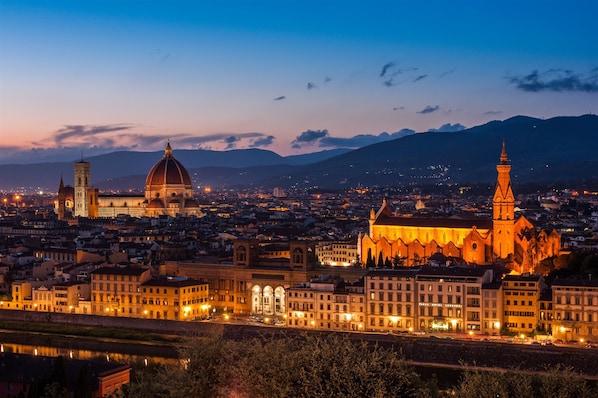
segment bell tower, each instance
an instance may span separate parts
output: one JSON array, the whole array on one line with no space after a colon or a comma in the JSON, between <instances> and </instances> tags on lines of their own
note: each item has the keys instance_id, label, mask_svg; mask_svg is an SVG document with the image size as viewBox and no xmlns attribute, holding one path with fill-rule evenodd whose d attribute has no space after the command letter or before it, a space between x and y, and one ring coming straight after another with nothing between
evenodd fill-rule
<instances>
[{"instance_id":1,"label":"bell tower","mask_svg":"<svg viewBox=\"0 0 598 398\"><path fill-rule=\"evenodd\" d=\"M90 187L90 163L89 163L82 160L74 164L74 217L88 217L88 190Z\"/></svg>"},{"instance_id":2,"label":"bell tower","mask_svg":"<svg viewBox=\"0 0 598 398\"><path fill-rule=\"evenodd\" d=\"M65 218L66 200L66 196L65 189L62 176L61 176L58 193L58 195L57 202L58 200L57 210L58 220L64 220Z\"/></svg>"},{"instance_id":3,"label":"bell tower","mask_svg":"<svg viewBox=\"0 0 598 398\"><path fill-rule=\"evenodd\" d=\"M496 187L493 199L493 247L494 255L500 258L504 258L514 254L514 233L515 229L514 210L514 197L512 189L510 174L511 166L509 163L506 150L506 143L503 141L499 164L496 167L498 174Z\"/></svg>"}]
</instances>

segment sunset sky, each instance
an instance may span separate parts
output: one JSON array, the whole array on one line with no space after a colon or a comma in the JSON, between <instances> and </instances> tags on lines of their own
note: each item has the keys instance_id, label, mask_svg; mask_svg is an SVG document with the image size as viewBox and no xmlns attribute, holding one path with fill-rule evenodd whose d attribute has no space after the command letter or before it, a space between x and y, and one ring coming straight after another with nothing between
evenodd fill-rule
<instances>
[{"instance_id":1,"label":"sunset sky","mask_svg":"<svg viewBox=\"0 0 598 398\"><path fill-rule=\"evenodd\" d=\"M161 150L169 138L174 148L226 149L251 147L269 149L283 155L344 147L353 148L407 134L437 129L452 131L518 115L546 118L561 115L579 115L598 112L598 1L346 1L76 1L47 1L1 0L0 11L0 163L27 162L58 157L68 161L83 151L87 156L122 148L143 151Z\"/></svg>"}]
</instances>

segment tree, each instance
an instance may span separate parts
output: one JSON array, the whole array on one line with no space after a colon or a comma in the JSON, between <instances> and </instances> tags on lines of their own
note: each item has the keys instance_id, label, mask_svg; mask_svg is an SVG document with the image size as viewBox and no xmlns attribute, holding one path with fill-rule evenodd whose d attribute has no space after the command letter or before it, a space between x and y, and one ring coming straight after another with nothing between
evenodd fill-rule
<instances>
[{"instance_id":1,"label":"tree","mask_svg":"<svg viewBox=\"0 0 598 398\"><path fill-rule=\"evenodd\" d=\"M84 363L80 369L77 378L75 386L74 396L80 398L92 398L91 375L90 371L88 363Z\"/></svg>"},{"instance_id":2,"label":"tree","mask_svg":"<svg viewBox=\"0 0 598 398\"><path fill-rule=\"evenodd\" d=\"M379 253L377 265L378 268L382 268L384 265L384 261L382 251L379 252Z\"/></svg>"}]
</instances>

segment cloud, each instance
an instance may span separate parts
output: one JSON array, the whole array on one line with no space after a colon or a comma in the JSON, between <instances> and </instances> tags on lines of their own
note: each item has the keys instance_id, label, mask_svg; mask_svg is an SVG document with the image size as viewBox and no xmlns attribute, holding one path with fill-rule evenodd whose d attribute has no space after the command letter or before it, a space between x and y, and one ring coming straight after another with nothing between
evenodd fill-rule
<instances>
[{"instance_id":1,"label":"cloud","mask_svg":"<svg viewBox=\"0 0 598 398\"><path fill-rule=\"evenodd\" d=\"M408 80L397 82L396 79L397 76L410 72L416 71L419 69L416 67L400 68L397 67L395 62L388 62L383 66L379 76L381 78L385 78L382 83L387 87L392 87L399 84L403 83ZM413 82L420 80L426 77L428 75L422 75L412 78Z\"/></svg>"},{"instance_id":2,"label":"cloud","mask_svg":"<svg viewBox=\"0 0 598 398\"><path fill-rule=\"evenodd\" d=\"M131 130L135 126L128 124L114 124L112 125L101 125L97 126L93 125L67 125L53 133L53 138L55 142L59 146L70 139L75 138L87 138L96 136L102 134L111 133L121 131Z\"/></svg>"},{"instance_id":3,"label":"cloud","mask_svg":"<svg viewBox=\"0 0 598 398\"><path fill-rule=\"evenodd\" d=\"M384 77L389 69L395 66L394 62L389 62L384 65L383 65L382 69L380 73L380 77Z\"/></svg>"},{"instance_id":4,"label":"cloud","mask_svg":"<svg viewBox=\"0 0 598 398\"><path fill-rule=\"evenodd\" d=\"M307 85L307 90L310 90L317 87L314 83L310 82L308 82Z\"/></svg>"},{"instance_id":5,"label":"cloud","mask_svg":"<svg viewBox=\"0 0 598 398\"><path fill-rule=\"evenodd\" d=\"M280 97L276 97L272 100L276 101L280 101L286 99L286 96L278 96Z\"/></svg>"},{"instance_id":6,"label":"cloud","mask_svg":"<svg viewBox=\"0 0 598 398\"><path fill-rule=\"evenodd\" d=\"M266 136L255 140L251 143L249 145L250 148L255 148L264 147L268 146L272 144L275 138L276 137L269 135L271 136Z\"/></svg>"},{"instance_id":7,"label":"cloud","mask_svg":"<svg viewBox=\"0 0 598 398\"><path fill-rule=\"evenodd\" d=\"M453 73L457 70L455 69L451 69L453 70L446 71L440 74L439 77L441 77L441 78Z\"/></svg>"},{"instance_id":8,"label":"cloud","mask_svg":"<svg viewBox=\"0 0 598 398\"><path fill-rule=\"evenodd\" d=\"M377 143L395 139L414 134L415 130L405 129L392 133L383 132L377 135L371 134L360 134L350 137L334 137L329 134L328 130L308 130L300 134L292 143L293 148L298 149L304 146L311 146L315 145L322 148L338 147L347 148L358 148Z\"/></svg>"},{"instance_id":9,"label":"cloud","mask_svg":"<svg viewBox=\"0 0 598 398\"><path fill-rule=\"evenodd\" d=\"M403 110L406 108L403 106L398 106L400 107L395 107L391 110L395 111L399 110Z\"/></svg>"},{"instance_id":10,"label":"cloud","mask_svg":"<svg viewBox=\"0 0 598 398\"><path fill-rule=\"evenodd\" d=\"M568 91L593 93L598 92L598 68L593 68L587 76L569 70L557 69L551 69L544 72L533 71L529 74L524 76L507 76L508 81L522 91L531 92L549 91L560 92Z\"/></svg>"},{"instance_id":11,"label":"cloud","mask_svg":"<svg viewBox=\"0 0 598 398\"><path fill-rule=\"evenodd\" d=\"M329 83L332 79L331 77L326 76L324 80L324 84L325 84Z\"/></svg>"},{"instance_id":12,"label":"cloud","mask_svg":"<svg viewBox=\"0 0 598 398\"><path fill-rule=\"evenodd\" d=\"M238 143L241 139L240 137L236 136L229 136L225 138L224 137L223 142L227 144L225 147L225 150L227 150L235 148L237 141Z\"/></svg>"},{"instance_id":13,"label":"cloud","mask_svg":"<svg viewBox=\"0 0 598 398\"><path fill-rule=\"evenodd\" d=\"M432 113L438 110L439 108L439 106L438 105L434 106L427 105L425 108L420 111L416 112L419 114L427 114Z\"/></svg>"},{"instance_id":14,"label":"cloud","mask_svg":"<svg viewBox=\"0 0 598 398\"><path fill-rule=\"evenodd\" d=\"M328 135L328 130L324 129L322 130L307 130L303 132L293 140L291 144L293 148L300 148L304 145L313 143L318 140Z\"/></svg>"},{"instance_id":15,"label":"cloud","mask_svg":"<svg viewBox=\"0 0 598 398\"><path fill-rule=\"evenodd\" d=\"M490 110L492 111L488 111L482 114L483 115L490 115L490 116L502 114L502 111L494 111Z\"/></svg>"},{"instance_id":16,"label":"cloud","mask_svg":"<svg viewBox=\"0 0 598 398\"><path fill-rule=\"evenodd\" d=\"M464 130L467 127L459 123L452 124L448 123L441 126L437 129L429 129L428 132L455 132Z\"/></svg>"}]
</instances>

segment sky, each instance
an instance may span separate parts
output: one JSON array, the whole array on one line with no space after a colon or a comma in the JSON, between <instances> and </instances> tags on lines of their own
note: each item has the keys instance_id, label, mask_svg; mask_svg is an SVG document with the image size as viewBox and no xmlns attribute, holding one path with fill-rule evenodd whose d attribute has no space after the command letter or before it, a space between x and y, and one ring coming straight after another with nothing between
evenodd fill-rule
<instances>
[{"instance_id":1,"label":"sky","mask_svg":"<svg viewBox=\"0 0 598 398\"><path fill-rule=\"evenodd\" d=\"M564 115L573 116L598 112L598 0L550 1L367 1L259 1L125 1L0 0L0 163L26 163L44 160L65 160L117 150L155 151L163 149L169 139L174 150L199 148L218 150L257 148L272 150L283 156L339 148L355 148L417 132L459 130L518 115L546 118Z\"/></svg>"}]
</instances>

